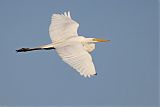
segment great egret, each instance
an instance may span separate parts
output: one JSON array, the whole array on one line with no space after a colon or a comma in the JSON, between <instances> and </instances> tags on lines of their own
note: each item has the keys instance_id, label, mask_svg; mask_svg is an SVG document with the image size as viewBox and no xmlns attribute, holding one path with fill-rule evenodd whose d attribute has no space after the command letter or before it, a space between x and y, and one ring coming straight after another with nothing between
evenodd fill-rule
<instances>
[{"instance_id":1,"label":"great egret","mask_svg":"<svg viewBox=\"0 0 160 107\"><path fill-rule=\"evenodd\" d=\"M89 77L97 74L93 63L91 55L89 53L93 51L95 48L95 43L98 42L107 42L110 40L106 40L95 38L86 38L82 36L78 36L77 31L79 25L76 21L72 20L71 16L69 11L66 13L65 11L64 14L53 14L52 17L51 23L49 29L50 39L51 37L52 42L51 44L45 45L39 47L33 48L22 48L15 51L19 52L23 52L37 50L44 50L55 49L55 50L62 59L65 62L75 69L82 75L85 77Z\"/></svg>"}]
</instances>

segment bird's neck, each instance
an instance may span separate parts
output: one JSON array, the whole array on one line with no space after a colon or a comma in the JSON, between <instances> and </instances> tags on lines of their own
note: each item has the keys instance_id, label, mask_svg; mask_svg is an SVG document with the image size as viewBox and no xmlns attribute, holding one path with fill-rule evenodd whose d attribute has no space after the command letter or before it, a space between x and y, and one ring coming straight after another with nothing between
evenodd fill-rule
<instances>
[{"instance_id":1,"label":"bird's neck","mask_svg":"<svg viewBox=\"0 0 160 107\"><path fill-rule=\"evenodd\" d=\"M92 43L93 42L93 38L86 38L83 36L79 36L78 38L80 42L85 43Z\"/></svg>"}]
</instances>

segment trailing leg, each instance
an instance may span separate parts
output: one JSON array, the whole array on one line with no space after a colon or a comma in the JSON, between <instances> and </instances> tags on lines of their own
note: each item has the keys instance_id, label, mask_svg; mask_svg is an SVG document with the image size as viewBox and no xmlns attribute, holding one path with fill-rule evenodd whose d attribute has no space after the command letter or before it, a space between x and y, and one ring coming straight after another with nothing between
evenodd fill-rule
<instances>
[{"instance_id":1,"label":"trailing leg","mask_svg":"<svg viewBox=\"0 0 160 107\"><path fill-rule=\"evenodd\" d=\"M50 45L46 45L34 48L22 48L15 51L19 52L24 52L38 50L48 50L55 49L52 44L48 44Z\"/></svg>"}]
</instances>

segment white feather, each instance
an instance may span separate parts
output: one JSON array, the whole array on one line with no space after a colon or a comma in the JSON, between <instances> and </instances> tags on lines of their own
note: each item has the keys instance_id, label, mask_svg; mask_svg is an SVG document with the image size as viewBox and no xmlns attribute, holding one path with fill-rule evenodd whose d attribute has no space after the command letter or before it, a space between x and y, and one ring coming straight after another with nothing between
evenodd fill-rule
<instances>
[{"instance_id":1,"label":"white feather","mask_svg":"<svg viewBox=\"0 0 160 107\"><path fill-rule=\"evenodd\" d=\"M61 41L74 36L78 36L77 31L77 30L79 26L79 24L73 20L71 19L70 14L69 12L67 17L67 13L65 11L64 15L57 14L53 14L52 17L51 24L49 28L49 33L52 41L55 42Z\"/></svg>"},{"instance_id":2,"label":"white feather","mask_svg":"<svg viewBox=\"0 0 160 107\"><path fill-rule=\"evenodd\" d=\"M58 54L62 59L65 62L75 69L82 75L85 77L89 77L95 74L96 74L95 68L93 62L92 63L92 58L90 54L87 52L91 52L93 50L94 46L91 44L83 44L82 46L81 42L77 42L77 38L75 37L79 37L77 33L77 29L78 29L79 25L78 23L71 19L70 13L68 10L68 13L64 12L64 15L57 14L53 14L51 24L49 30L50 36L55 48L56 48L56 51ZM73 40L74 41L69 41L69 40Z\"/></svg>"},{"instance_id":3,"label":"white feather","mask_svg":"<svg viewBox=\"0 0 160 107\"><path fill-rule=\"evenodd\" d=\"M95 74L96 74L95 68L93 62L92 63L92 58L89 53L85 51L82 45L83 44L73 43L71 44L66 44L66 46L60 48L56 48L56 51L58 54L62 59L62 60L78 71L79 73L85 77L89 76L87 77L89 77Z\"/></svg>"}]
</instances>

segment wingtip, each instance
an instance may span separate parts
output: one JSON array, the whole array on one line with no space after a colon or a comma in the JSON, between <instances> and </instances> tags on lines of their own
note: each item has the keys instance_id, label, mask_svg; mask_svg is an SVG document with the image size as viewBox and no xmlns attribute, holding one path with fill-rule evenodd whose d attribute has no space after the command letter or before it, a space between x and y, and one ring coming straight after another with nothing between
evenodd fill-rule
<instances>
[{"instance_id":1,"label":"wingtip","mask_svg":"<svg viewBox=\"0 0 160 107\"><path fill-rule=\"evenodd\" d=\"M70 11L68 11L68 17L71 18Z\"/></svg>"},{"instance_id":2,"label":"wingtip","mask_svg":"<svg viewBox=\"0 0 160 107\"><path fill-rule=\"evenodd\" d=\"M90 75L88 75L80 73L80 75L86 78L88 77L89 78L95 75L96 77L97 73Z\"/></svg>"},{"instance_id":3,"label":"wingtip","mask_svg":"<svg viewBox=\"0 0 160 107\"><path fill-rule=\"evenodd\" d=\"M67 14L68 13L64 12L64 16L67 16Z\"/></svg>"},{"instance_id":4,"label":"wingtip","mask_svg":"<svg viewBox=\"0 0 160 107\"><path fill-rule=\"evenodd\" d=\"M97 75L97 73L93 74L96 75Z\"/></svg>"}]
</instances>

